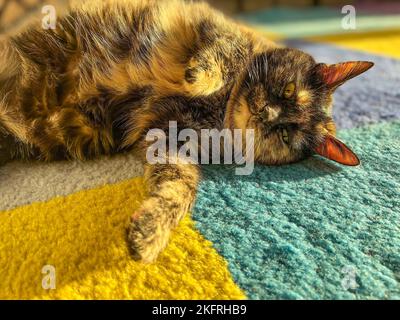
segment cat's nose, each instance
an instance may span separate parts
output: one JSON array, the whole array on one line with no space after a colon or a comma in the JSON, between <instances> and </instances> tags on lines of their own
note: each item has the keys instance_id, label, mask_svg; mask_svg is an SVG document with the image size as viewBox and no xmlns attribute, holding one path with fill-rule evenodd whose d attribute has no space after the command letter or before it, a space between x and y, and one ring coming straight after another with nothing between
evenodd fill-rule
<instances>
[{"instance_id":1,"label":"cat's nose","mask_svg":"<svg viewBox=\"0 0 400 320\"><path fill-rule=\"evenodd\" d=\"M262 117L263 122L272 122L276 121L279 117L281 112L281 108L277 106L267 106L264 110L261 117Z\"/></svg>"}]
</instances>

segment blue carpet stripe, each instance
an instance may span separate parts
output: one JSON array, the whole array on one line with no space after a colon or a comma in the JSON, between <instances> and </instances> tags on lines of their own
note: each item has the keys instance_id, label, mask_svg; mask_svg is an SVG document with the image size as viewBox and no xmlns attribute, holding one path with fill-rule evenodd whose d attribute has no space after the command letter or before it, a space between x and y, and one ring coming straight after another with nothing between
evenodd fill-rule
<instances>
[{"instance_id":1,"label":"blue carpet stripe","mask_svg":"<svg viewBox=\"0 0 400 320\"><path fill-rule=\"evenodd\" d=\"M226 258L235 280L246 292L251 299L358 299L363 298L400 299L400 210L400 187L398 162L400 158L400 121L341 131L339 136L358 153L362 161L362 166L353 168L340 166L316 157L294 165L278 167L257 167L252 176L242 177L234 176L234 170L211 166L206 167L194 213L195 223L204 236L214 243L215 248ZM355 280L358 287L346 287L346 273L344 268L354 268L356 272Z\"/></svg>"}]
</instances>

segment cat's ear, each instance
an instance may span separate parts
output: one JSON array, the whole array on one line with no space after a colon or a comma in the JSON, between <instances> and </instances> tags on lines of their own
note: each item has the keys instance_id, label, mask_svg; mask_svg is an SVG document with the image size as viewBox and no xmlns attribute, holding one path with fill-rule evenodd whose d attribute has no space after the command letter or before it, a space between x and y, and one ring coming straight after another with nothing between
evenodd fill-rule
<instances>
[{"instance_id":1,"label":"cat's ear","mask_svg":"<svg viewBox=\"0 0 400 320\"><path fill-rule=\"evenodd\" d=\"M357 76L371 68L374 64L373 62L363 61L351 61L330 65L320 63L316 67L317 73L321 74L322 80L329 89L335 90L339 86L348 80Z\"/></svg>"},{"instance_id":2,"label":"cat's ear","mask_svg":"<svg viewBox=\"0 0 400 320\"><path fill-rule=\"evenodd\" d=\"M342 142L333 136L328 133L324 138L324 140L314 151L321 156L345 165L352 166L356 166L360 164L360 161L355 153L348 147Z\"/></svg>"}]
</instances>

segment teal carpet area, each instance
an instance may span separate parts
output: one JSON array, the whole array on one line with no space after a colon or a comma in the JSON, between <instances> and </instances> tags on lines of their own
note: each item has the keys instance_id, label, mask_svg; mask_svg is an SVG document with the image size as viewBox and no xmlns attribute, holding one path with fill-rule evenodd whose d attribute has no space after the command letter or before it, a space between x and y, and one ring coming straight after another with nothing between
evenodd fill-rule
<instances>
[{"instance_id":1,"label":"teal carpet area","mask_svg":"<svg viewBox=\"0 0 400 320\"><path fill-rule=\"evenodd\" d=\"M250 299L357 299L361 298L400 299L400 209L400 185L398 164L400 157L400 121L343 131L338 135L358 152L363 164L357 168L342 167L319 158L313 158L294 165L270 168L258 166L252 175L247 177L235 176L234 171L217 167L205 168L205 180L202 185L194 216L199 229L228 261L230 269L237 283L244 288ZM355 269L356 285L348 289L342 285L346 278L346 268Z\"/></svg>"},{"instance_id":2,"label":"teal carpet area","mask_svg":"<svg viewBox=\"0 0 400 320\"><path fill-rule=\"evenodd\" d=\"M376 68L343 86L335 95L334 117L339 126L338 136L359 155L362 164L358 167L345 167L315 156L297 164L278 167L257 166L251 176L236 176L233 169L216 166L204 166L204 175L194 213L197 228L212 242L217 250L227 261L235 281L246 293L250 299L400 299L400 108L399 79L400 61L325 45L299 42L295 45L313 54L320 61L330 60L343 61L349 58L364 60L368 55L368 60L376 62Z\"/></svg>"}]
</instances>

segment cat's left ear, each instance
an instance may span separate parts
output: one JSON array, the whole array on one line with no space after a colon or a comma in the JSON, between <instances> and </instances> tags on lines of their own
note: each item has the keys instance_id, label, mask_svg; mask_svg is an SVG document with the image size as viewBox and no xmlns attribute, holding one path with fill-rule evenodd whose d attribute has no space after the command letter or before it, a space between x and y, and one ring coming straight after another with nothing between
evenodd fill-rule
<instances>
[{"instance_id":1,"label":"cat's left ear","mask_svg":"<svg viewBox=\"0 0 400 320\"><path fill-rule=\"evenodd\" d=\"M324 138L323 142L316 148L313 150L318 154L326 158L348 166L356 166L360 164L360 160L354 152L342 142L331 134L327 134Z\"/></svg>"},{"instance_id":2,"label":"cat's left ear","mask_svg":"<svg viewBox=\"0 0 400 320\"><path fill-rule=\"evenodd\" d=\"M363 61L351 61L330 65L320 63L316 67L316 71L322 76L322 81L326 84L329 89L334 90L339 86L348 80L357 76L371 68L374 64L373 62Z\"/></svg>"}]
</instances>

